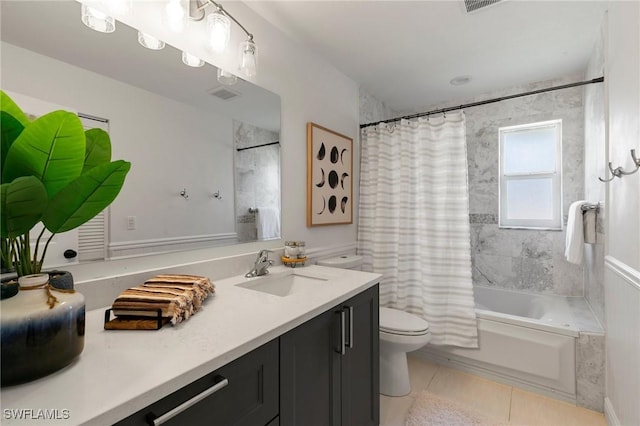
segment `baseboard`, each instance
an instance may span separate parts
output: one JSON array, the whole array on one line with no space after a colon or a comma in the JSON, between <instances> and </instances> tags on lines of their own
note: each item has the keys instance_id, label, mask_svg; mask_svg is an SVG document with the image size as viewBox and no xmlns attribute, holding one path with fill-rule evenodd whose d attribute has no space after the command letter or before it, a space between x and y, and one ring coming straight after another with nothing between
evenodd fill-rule
<instances>
[{"instance_id":1,"label":"baseboard","mask_svg":"<svg viewBox=\"0 0 640 426\"><path fill-rule=\"evenodd\" d=\"M461 357L444 354L423 348L416 351L411 352L411 356L424 360L429 361L458 370L463 371L501 383L536 393L555 399L577 405L577 399L576 395L536 385L522 380L509 375L494 371L489 367L482 366L474 362L474 360L465 360Z\"/></svg>"},{"instance_id":2,"label":"baseboard","mask_svg":"<svg viewBox=\"0 0 640 426\"><path fill-rule=\"evenodd\" d=\"M606 396L604 406L604 412L607 423L610 426L622 426L622 425L617 416L610 399Z\"/></svg>"}]
</instances>

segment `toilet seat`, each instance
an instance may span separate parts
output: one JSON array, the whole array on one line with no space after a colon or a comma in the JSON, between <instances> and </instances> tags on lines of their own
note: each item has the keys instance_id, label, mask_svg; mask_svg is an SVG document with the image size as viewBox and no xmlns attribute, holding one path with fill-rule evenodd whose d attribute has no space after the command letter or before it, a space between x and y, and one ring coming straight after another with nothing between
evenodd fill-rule
<instances>
[{"instance_id":1,"label":"toilet seat","mask_svg":"<svg viewBox=\"0 0 640 426\"><path fill-rule=\"evenodd\" d=\"M380 311L379 315L380 321L380 331L386 333L397 335L412 336L421 336L429 333L429 326L428 322L412 314L392 308L380 307Z\"/></svg>"}]
</instances>

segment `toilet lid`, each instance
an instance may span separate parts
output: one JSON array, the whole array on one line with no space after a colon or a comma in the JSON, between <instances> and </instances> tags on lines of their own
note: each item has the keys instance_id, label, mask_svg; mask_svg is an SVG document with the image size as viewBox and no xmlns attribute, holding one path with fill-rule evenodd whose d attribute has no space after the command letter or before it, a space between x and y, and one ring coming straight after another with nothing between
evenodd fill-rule
<instances>
[{"instance_id":1,"label":"toilet lid","mask_svg":"<svg viewBox=\"0 0 640 426\"><path fill-rule=\"evenodd\" d=\"M429 330L429 326L428 322L412 314L396 309L380 307L379 314L380 330L389 333L407 335L421 335L426 334Z\"/></svg>"}]
</instances>

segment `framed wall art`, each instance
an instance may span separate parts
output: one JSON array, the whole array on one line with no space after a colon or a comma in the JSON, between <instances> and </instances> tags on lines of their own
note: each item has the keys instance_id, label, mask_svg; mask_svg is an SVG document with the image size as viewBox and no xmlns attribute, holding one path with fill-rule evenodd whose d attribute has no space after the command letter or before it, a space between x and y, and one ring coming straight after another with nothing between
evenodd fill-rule
<instances>
[{"instance_id":1,"label":"framed wall art","mask_svg":"<svg viewBox=\"0 0 640 426\"><path fill-rule=\"evenodd\" d=\"M313 123L309 122L307 128L307 227L341 224L353 224L353 139Z\"/></svg>"}]
</instances>

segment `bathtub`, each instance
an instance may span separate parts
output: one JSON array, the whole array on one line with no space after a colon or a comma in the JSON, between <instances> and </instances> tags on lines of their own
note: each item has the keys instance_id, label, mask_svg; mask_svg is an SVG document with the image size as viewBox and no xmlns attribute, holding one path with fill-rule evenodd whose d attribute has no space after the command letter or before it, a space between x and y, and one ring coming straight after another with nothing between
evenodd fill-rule
<instances>
[{"instance_id":1,"label":"bathtub","mask_svg":"<svg viewBox=\"0 0 640 426\"><path fill-rule=\"evenodd\" d=\"M573 321L569 305L565 297L540 295L474 286L478 330L479 348L475 349L428 345L415 352L416 356L484 376L504 383L575 403L576 399L576 378L575 373L576 339L580 334Z\"/></svg>"}]
</instances>

